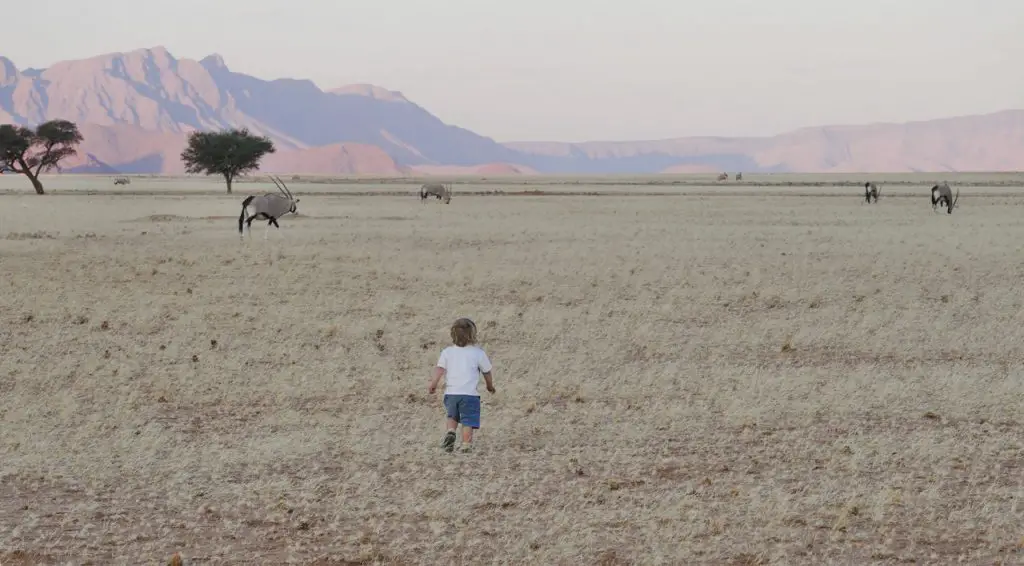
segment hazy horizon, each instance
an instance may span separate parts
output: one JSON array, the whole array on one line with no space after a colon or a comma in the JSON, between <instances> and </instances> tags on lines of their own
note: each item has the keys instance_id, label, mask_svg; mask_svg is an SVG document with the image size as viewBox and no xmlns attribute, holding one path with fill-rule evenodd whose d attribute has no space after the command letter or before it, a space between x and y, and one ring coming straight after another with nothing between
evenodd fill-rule
<instances>
[{"instance_id":1,"label":"hazy horizon","mask_svg":"<svg viewBox=\"0 0 1024 566\"><path fill-rule=\"evenodd\" d=\"M1024 78L1013 65L1024 55L1024 41L1015 34L1014 23L1024 15L1024 4L1001 0L884 3L878 0L830 6L808 0L780 0L769 5L730 0L715 2L637 0L627 5L598 1L564 0L558 4L527 0L514 4L487 6L465 0L425 5L410 0L333 6L297 1L283 8L262 0L213 2L183 0L159 11L122 0L106 0L88 5L61 0L44 0L37 6L48 15L46 32L63 38L58 44L39 43L39 28L8 28L2 53L21 69L47 67L58 61L163 45L177 58L200 59L216 52L232 70L268 80L283 78L309 79L325 90L352 83L370 83L399 92L447 122L502 141L644 140L692 136L765 136L809 126L914 121L1024 107Z\"/></svg>"}]
</instances>

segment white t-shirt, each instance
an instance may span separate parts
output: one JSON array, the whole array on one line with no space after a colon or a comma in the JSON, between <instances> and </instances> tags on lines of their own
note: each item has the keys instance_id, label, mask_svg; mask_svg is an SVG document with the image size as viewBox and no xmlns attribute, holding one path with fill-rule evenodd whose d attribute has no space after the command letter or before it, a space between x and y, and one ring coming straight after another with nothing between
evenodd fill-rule
<instances>
[{"instance_id":1,"label":"white t-shirt","mask_svg":"<svg viewBox=\"0 0 1024 566\"><path fill-rule=\"evenodd\" d=\"M479 396L477 388L482 373L490 372L492 368L491 362L485 352L479 346L473 345L462 347L452 345L443 349L436 365L446 370L445 380L446 380L445 394Z\"/></svg>"}]
</instances>

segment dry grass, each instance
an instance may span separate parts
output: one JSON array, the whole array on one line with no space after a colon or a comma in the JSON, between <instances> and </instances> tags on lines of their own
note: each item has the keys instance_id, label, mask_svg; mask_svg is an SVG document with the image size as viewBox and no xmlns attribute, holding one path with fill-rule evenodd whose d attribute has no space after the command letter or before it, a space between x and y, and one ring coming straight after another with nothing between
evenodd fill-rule
<instances>
[{"instance_id":1,"label":"dry grass","mask_svg":"<svg viewBox=\"0 0 1024 566\"><path fill-rule=\"evenodd\" d=\"M186 564L758 564L1021 563L1024 531L1024 322L1021 305L1023 201L1013 197L963 199L955 215L932 214L927 197L891 199L869 207L852 198L464 197L447 206L410 197L308 197L266 244L256 222L252 241L239 244L234 224L238 197L4 196L0 230L0 250L0 564L164 564L178 551ZM486 395L477 454L443 454L441 397L425 393L429 371L456 316L473 316L495 365L498 395Z\"/></svg>"}]
</instances>

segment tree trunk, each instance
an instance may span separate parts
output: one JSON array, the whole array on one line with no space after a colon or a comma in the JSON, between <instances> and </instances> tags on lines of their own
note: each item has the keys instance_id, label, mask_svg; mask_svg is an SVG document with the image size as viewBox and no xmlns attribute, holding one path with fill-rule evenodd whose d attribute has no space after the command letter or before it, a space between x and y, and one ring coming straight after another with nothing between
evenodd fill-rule
<instances>
[{"instance_id":1,"label":"tree trunk","mask_svg":"<svg viewBox=\"0 0 1024 566\"><path fill-rule=\"evenodd\" d=\"M39 181L38 176L33 174L31 169L23 157L19 159L20 170L14 169L15 172L22 173L29 179L38 195L46 194L45 193L42 183Z\"/></svg>"},{"instance_id":2,"label":"tree trunk","mask_svg":"<svg viewBox=\"0 0 1024 566\"><path fill-rule=\"evenodd\" d=\"M31 182L37 194L41 195L45 194L44 188L42 184L37 177L34 176L30 173L25 174Z\"/></svg>"},{"instance_id":3,"label":"tree trunk","mask_svg":"<svg viewBox=\"0 0 1024 566\"><path fill-rule=\"evenodd\" d=\"M224 175L226 181L227 191L228 195L232 193L232 183L233 179L231 175L227 174Z\"/></svg>"}]
</instances>

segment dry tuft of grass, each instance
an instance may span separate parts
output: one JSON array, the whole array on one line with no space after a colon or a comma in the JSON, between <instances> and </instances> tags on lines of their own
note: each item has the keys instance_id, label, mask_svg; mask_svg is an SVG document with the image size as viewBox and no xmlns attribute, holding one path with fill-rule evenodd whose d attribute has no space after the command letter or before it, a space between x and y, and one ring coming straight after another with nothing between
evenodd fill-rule
<instances>
[{"instance_id":1,"label":"dry tuft of grass","mask_svg":"<svg viewBox=\"0 0 1024 566\"><path fill-rule=\"evenodd\" d=\"M29 232L11 232L6 235L5 239L10 240L35 240L44 239L51 240L57 238L57 234L40 230Z\"/></svg>"},{"instance_id":2,"label":"dry tuft of grass","mask_svg":"<svg viewBox=\"0 0 1024 566\"><path fill-rule=\"evenodd\" d=\"M57 222L59 236L0 240L5 275L0 310L0 564L164 562L172 550L182 563L423 564L474 562L532 564L645 564L1018 563L1024 559L1024 333L1019 250L1024 224L1013 196L966 198L954 216L932 214L926 195L863 206L854 191L849 198L779 197L461 196L447 206L424 206L414 197L303 196L304 218L239 243L235 198L207 196L51 196L4 223L4 229L33 234ZM440 396L426 393L428 375L458 316L472 316L495 366L497 395L485 395L476 453L447 455L440 448L444 414ZM199 206L217 216L188 218Z\"/></svg>"}]
</instances>

